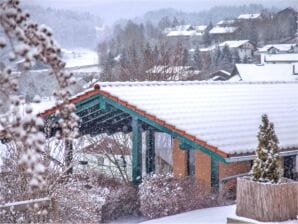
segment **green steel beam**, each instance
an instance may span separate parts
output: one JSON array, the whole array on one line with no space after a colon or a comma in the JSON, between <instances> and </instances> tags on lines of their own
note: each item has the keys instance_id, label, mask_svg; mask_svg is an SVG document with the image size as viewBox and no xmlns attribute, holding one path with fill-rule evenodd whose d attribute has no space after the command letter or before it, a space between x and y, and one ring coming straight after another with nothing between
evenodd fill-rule
<instances>
[{"instance_id":1,"label":"green steel beam","mask_svg":"<svg viewBox=\"0 0 298 224\"><path fill-rule=\"evenodd\" d=\"M92 122L93 122L110 114L118 111L119 110L115 110L111 109L113 110L106 112L102 114L87 121L86 121L83 123L84 125L89 123Z\"/></svg>"},{"instance_id":2,"label":"green steel beam","mask_svg":"<svg viewBox=\"0 0 298 224\"><path fill-rule=\"evenodd\" d=\"M137 118L133 118L132 121L132 180L134 184L138 184L141 182L142 178L142 135L140 123L138 119Z\"/></svg>"},{"instance_id":3,"label":"green steel beam","mask_svg":"<svg viewBox=\"0 0 298 224\"><path fill-rule=\"evenodd\" d=\"M191 150L192 148L192 146L184 141L181 141L180 145L179 146L181 150Z\"/></svg>"},{"instance_id":4,"label":"green steel beam","mask_svg":"<svg viewBox=\"0 0 298 224\"><path fill-rule=\"evenodd\" d=\"M83 116L80 116L80 119L83 120L86 118L87 118L93 115L99 113L97 112L102 112L103 110L99 108L99 109L93 111Z\"/></svg>"},{"instance_id":5,"label":"green steel beam","mask_svg":"<svg viewBox=\"0 0 298 224\"><path fill-rule=\"evenodd\" d=\"M107 108L106 103L107 102L105 102L103 97L100 97L99 101L100 105L100 108L104 110Z\"/></svg>"},{"instance_id":6,"label":"green steel beam","mask_svg":"<svg viewBox=\"0 0 298 224\"><path fill-rule=\"evenodd\" d=\"M153 130L151 129L150 129L146 131L146 172L147 174L151 173L155 171L155 134Z\"/></svg>"},{"instance_id":7,"label":"green steel beam","mask_svg":"<svg viewBox=\"0 0 298 224\"><path fill-rule=\"evenodd\" d=\"M96 95L92 96L76 104L76 113L79 113L91 107L99 104L100 102L100 97L99 95Z\"/></svg>"},{"instance_id":8,"label":"green steel beam","mask_svg":"<svg viewBox=\"0 0 298 224\"><path fill-rule=\"evenodd\" d=\"M113 116L101 121L101 125L103 123L106 123L115 119L124 115L125 114L127 113L119 112L121 113L118 113L114 115Z\"/></svg>"},{"instance_id":9,"label":"green steel beam","mask_svg":"<svg viewBox=\"0 0 298 224\"><path fill-rule=\"evenodd\" d=\"M138 119L145 123L146 123L155 128L170 135L175 138L179 139L181 141L186 143L191 146L192 149L198 149L207 154L213 158L221 161L226 164L225 158L216 153L201 145L181 135L174 131L169 129L150 119L142 115L141 115L135 111L128 108L114 101L109 98L103 96L102 98L106 103L111 105L116 108L121 110L129 114L133 117Z\"/></svg>"},{"instance_id":10,"label":"green steel beam","mask_svg":"<svg viewBox=\"0 0 298 224\"><path fill-rule=\"evenodd\" d=\"M126 116L118 120L111 123L111 125L115 125L120 123L132 117L130 115L126 115Z\"/></svg>"}]
</instances>

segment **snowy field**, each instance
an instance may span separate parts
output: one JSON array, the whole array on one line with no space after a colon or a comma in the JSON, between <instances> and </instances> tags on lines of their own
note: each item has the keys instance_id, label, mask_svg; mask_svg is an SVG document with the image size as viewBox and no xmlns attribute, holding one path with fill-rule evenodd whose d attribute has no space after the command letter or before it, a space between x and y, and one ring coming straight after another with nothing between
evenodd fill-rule
<instances>
[{"instance_id":1,"label":"snowy field","mask_svg":"<svg viewBox=\"0 0 298 224\"><path fill-rule=\"evenodd\" d=\"M68 49L62 49L63 54L63 58L66 62L66 68L76 67L81 66L85 66L98 64L98 56L96 51L94 51L87 49L81 48L77 48L79 49L66 50Z\"/></svg>"},{"instance_id":2,"label":"snowy field","mask_svg":"<svg viewBox=\"0 0 298 224\"><path fill-rule=\"evenodd\" d=\"M227 222L227 218L233 218L248 221L254 224L264 223L268 224L272 224L273 223L272 222L260 222L253 220L245 218L239 218L235 213L236 209L236 205L230 205L232 206L212 207L214 208L201 209L192 211L171 216L155 219L149 221L141 222L141 224L159 224L163 223L174 224L182 223L189 224L207 224L211 223L218 224L224 224ZM273 222L274 223L291 224L297 224L298 220L289 220L291 221L279 222Z\"/></svg>"}]
</instances>

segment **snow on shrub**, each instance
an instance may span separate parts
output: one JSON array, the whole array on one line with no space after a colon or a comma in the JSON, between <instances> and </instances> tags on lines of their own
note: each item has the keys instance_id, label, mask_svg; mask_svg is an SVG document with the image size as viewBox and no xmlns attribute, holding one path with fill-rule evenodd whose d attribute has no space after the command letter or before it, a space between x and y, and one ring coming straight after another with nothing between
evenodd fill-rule
<instances>
[{"instance_id":1,"label":"snow on shrub","mask_svg":"<svg viewBox=\"0 0 298 224\"><path fill-rule=\"evenodd\" d=\"M258 139L258 145L256 151L256 157L251 171L254 181L263 182L267 182L278 183L282 175L282 171L280 163L279 148L278 144L279 142L275 132L273 123L269 122L268 116L265 113L262 117L262 122L259 128Z\"/></svg>"},{"instance_id":2,"label":"snow on shrub","mask_svg":"<svg viewBox=\"0 0 298 224\"><path fill-rule=\"evenodd\" d=\"M143 215L150 218L154 218L176 214L182 212L200 208L205 207L208 202L207 197L206 191L202 188L194 177L175 177L171 174L163 175L158 175L154 174L143 179L143 183L139 185L139 190L140 210Z\"/></svg>"},{"instance_id":3,"label":"snow on shrub","mask_svg":"<svg viewBox=\"0 0 298 224\"><path fill-rule=\"evenodd\" d=\"M56 217L52 217L54 222L63 223L100 223L115 219L119 217L133 214L138 211L137 194L137 189L133 186L115 180L93 172L89 172L84 175L75 175L67 181L62 181L56 189L53 195L56 202L56 213Z\"/></svg>"}]
</instances>

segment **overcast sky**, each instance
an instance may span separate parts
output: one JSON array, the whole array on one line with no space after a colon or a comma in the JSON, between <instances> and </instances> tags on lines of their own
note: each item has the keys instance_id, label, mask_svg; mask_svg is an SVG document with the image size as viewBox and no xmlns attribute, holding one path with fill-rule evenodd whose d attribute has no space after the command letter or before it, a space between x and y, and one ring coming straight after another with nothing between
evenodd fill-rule
<instances>
[{"instance_id":1,"label":"overcast sky","mask_svg":"<svg viewBox=\"0 0 298 224\"><path fill-rule=\"evenodd\" d=\"M199 11L204 10L217 5L238 5L254 3L262 4L267 7L273 6L282 8L289 6L298 6L298 0L22 0L26 3L40 5L46 7L69 9L79 11L86 11L101 17L107 22L109 23L121 18L131 18L142 15L147 11L154 10L162 8L173 8L178 9L184 11Z\"/></svg>"}]
</instances>

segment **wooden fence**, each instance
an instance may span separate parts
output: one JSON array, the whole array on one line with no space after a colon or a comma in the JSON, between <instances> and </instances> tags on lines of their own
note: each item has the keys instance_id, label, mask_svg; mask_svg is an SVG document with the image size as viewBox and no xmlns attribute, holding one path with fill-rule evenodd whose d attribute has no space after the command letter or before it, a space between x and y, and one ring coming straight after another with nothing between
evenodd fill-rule
<instances>
[{"instance_id":1,"label":"wooden fence","mask_svg":"<svg viewBox=\"0 0 298 224\"><path fill-rule=\"evenodd\" d=\"M260 183L252 181L246 178L238 178L237 183L237 206L236 213L237 215L261 221L283 221L291 219L296 219L298 214L298 182L293 181L288 179L286 183L276 184Z\"/></svg>"},{"instance_id":2,"label":"wooden fence","mask_svg":"<svg viewBox=\"0 0 298 224\"><path fill-rule=\"evenodd\" d=\"M50 219L50 215L54 215L53 210L54 204L52 199L48 197L44 197L46 198L41 198L22 201L8 203L1 205L0 206L0 211L1 213L5 211L7 213L12 215L14 213L20 213L24 214L25 220L29 222L36 223L48 223ZM0 217L0 221L1 223L1 219Z\"/></svg>"}]
</instances>

